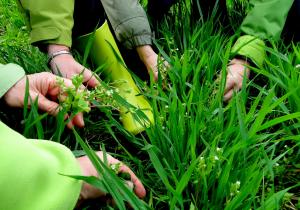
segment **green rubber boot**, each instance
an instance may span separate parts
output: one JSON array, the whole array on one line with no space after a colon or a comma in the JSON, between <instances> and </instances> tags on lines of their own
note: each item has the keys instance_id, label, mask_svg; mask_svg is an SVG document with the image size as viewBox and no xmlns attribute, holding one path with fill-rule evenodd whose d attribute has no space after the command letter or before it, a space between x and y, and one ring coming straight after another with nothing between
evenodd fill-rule
<instances>
[{"instance_id":1,"label":"green rubber boot","mask_svg":"<svg viewBox=\"0 0 300 210\"><path fill-rule=\"evenodd\" d=\"M113 35L112 35L107 22L106 22L93 33L82 36L78 38L75 42L75 47L83 53L91 38L92 46L89 55L93 63L97 66L105 66L103 73L108 77L113 84L119 91L119 95L125 99L129 103L137 108L141 109L143 113L147 116L148 120L136 120L133 115L126 107L121 107L120 112L121 120L125 129L135 135L145 130L145 128L153 124L154 120L151 106L144 96L141 95L139 90L131 76L124 65L125 65L122 57L114 39ZM121 63L117 57L123 61Z\"/></svg>"}]
</instances>

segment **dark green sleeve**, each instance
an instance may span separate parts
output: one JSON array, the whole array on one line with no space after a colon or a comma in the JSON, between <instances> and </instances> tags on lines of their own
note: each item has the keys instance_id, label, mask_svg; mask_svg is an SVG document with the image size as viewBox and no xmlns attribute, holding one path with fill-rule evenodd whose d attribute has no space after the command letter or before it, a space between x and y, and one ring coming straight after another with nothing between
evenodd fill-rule
<instances>
[{"instance_id":1,"label":"dark green sleeve","mask_svg":"<svg viewBox=\"0 0 300 210\"><path fill-rule=\"evenodd\" d=\"M134 47L143 45L147 45L152 43L152 35L149 23L145 12L140 4L138 0L101 0L106 13L115 33L118 40L126 47L130 49L134 48Z\"/></svg>"},{"instance_id":2,"label":"dark green sleeve","mask_svg":"<svg viewBox=\"0 0 300 210\"><path fill-rule=\"evenodd\" d=\"M241 29L244 33L263 39L279 39L287 18L288 13L290 10L294 1L295 0L250 0L251 8L248 14L244 20L242 24Z\"/></svg>"},{"instance_id":3,"label":"dark green sleeve","mask_svg":"<svg viewBox=\"0 0 300 210\"><path fill-rule=\"evenodd\" d=\"M274 40L279 39L285 24L288 13L290 10L294 0L251 0L250 2L251 8L248 14L244 20L241 26L242 32L247 35L242 36L237 40L232 49L232 54L236 55L241 55L250 59L258 66L260 66L263 64L265 57L265 45L264 40L272 39Z\"/></svg>"}]
</instances>

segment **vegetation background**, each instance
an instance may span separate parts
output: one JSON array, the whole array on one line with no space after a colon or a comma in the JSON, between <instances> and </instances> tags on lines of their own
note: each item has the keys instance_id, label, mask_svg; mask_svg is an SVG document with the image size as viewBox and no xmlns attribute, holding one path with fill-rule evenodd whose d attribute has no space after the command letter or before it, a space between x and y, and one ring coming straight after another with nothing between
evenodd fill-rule
<instances>
[{"instance_id":1,"label":"vegetation background","mask_svg":"<svg viewBox=\"0 0 300 210\"><path fill-rule=\"evenodd\" d=\"M263 69L251 68L252 74L250 82L245 83L243 89L227 104L222 101L225 81L226 66L230 58L230 49L238 33L230 34L226 28L218 27L218 16L204 21L195 22L191 17L190 2L186 0L171 8L169 16L161 23L156 44L158 51L172 65L164 80L160 77L157 84L151 82L145 83L136 77L137 82L151 103L155 117L155 124L140 135L134 136L125 131L119 123L117 114L107 108L100 107L85 116L86 124L84 129L76 131L65 130L61 116L56 119L41 113L35 108L28 110L12 110L1 103L0 119L29 138L43 138L63 143L73 150L75 155L87 154L93 159L98 170L103 174L100 178L106 189L116 201L116 208L124 209L126 200L135 209L288 209L300 209L300 152L299 148L300 110L300 77L299 72L300 52L298 46L293 44L286 46L280 42L270 43L267 49L268 55ZM46 57L37 48L30 46L27 29L23 18L18 11L15 0L0 0L0 63L13 62L21 65L28 74L47 70ZM144 183L148 193L145 201L140 201L122 185L122 181L94 157L91 148L97 150L101 148L131 166ZM105 204L92 202L81 209L107 209L112 208ZM242 12L230 16L234 20L241 20ZM247 8L247 1L242 1L242 8Z\"/></svg>"}]
</instances>

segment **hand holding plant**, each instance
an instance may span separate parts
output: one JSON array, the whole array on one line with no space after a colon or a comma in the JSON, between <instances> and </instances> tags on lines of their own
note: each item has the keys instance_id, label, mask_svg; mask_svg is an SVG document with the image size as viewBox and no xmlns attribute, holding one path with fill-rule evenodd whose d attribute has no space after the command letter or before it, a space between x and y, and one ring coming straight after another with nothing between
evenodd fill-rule
<instances>
[{"instance_id":1,"label":"hand holding plant","mask_svg":"<svg viewBox=\"0 0 300 210\"><path fill-rule=\"evenodd\" d=\"M123 164L123 163L106 153L105 156L108 165L112 168L114 167L116 173L118 174L122 173L123 174L129 174L130 176L130 182L128 182L129 187L133 187L135 194L140 198L144 198L146 194L145 188L141 182L129 167ZM87 183L83 183L80 195L78 202L78 205L84 201L89 199L93 199L100 198L105 196L105 193L100 191L100 190ZM90 160L87 156L82 156L84 157L77 158L77 160L82 170L82 174L85 176L91 176L98 177L98 175L97 171ZM104 158L104 152L100 151L96 153L103 162Z\"/></svg>"},{"instance_id":2,"label":"hand holding plant","mask_svg":"<svg viewBox=\"0 0 300 210\"><path fill-rule=\"evenodd\" d=\"M72 80L72 87L65 84L63 79L59 77L57 79L57 84L60 88L60 96L59 98L61 107L64 112L69 113L77 114L78 113L87 113L91 111L91 106L104 107L109 107L113 109L119 109L119 104L113 99L113 94L118 92L118 89L106 85L102 82L97 85L93 90L89 90L83 87L82 85L84 78L83 74L73 75Z\"/></svg>"},{"instance_id":3,"label":"hand holding plant","mask_svg":"<svg viewBox=\"0 0 300 210\"><path fill-rule=\"evenodd\" d=\"M243 84L243 80L245 76L246 76L248 79L250 75L250 71L248 67L246 67L250 64L248 62L242 59L238 59L234 58L229 64L227 70L226 84L224 94L224 101L227 102L231 99L234 93L234 91L237 91L241 89Z\"/></svg>"},{"instance_id":4,"label":"hand holding plant","mask_svg":"<svg viewBox=\"0 0 300 210\"><path fill-rule=\"evenodd\" d=\"M59 105L57 101L61 93L61 88L58 84L57 81L59 77L47 72L42 72L44 73L40 73L29 75L26 77L24 77L19 81L4 95L4 99L9 106L14 107L21 108L25 106L24 101L26 94L26 84L28 79L29 92L28 95L29 97L27 106L30 107L37 98L38 107L39 109L48 113L54 116L58 114L59 110ZM67 126L70 128L74 126L80 127L84 127L84 122L82 113L78 112L70 121ZM73 87L72 81L68 79L60 78L59 80L63 83L65 87Z\"/></svg>"}]
</instances>

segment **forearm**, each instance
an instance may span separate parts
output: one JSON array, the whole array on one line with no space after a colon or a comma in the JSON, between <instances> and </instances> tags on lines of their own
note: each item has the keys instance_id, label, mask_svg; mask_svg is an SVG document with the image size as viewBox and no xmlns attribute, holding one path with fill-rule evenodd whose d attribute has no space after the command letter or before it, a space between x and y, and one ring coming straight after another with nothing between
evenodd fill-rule
<instances>
[{"instance_id":1,"label":"forearm","mask_svg":"<svg viewBox=\"0 0 300 210\"><path fill-rule=\"evenodd\" d=\"M142 7L137 0L101 0L102 4L115 33L118 40L126 47L130 49L134 48L138 46L146 45L150 45L152 42L152 35L149 23L145 12Z\"/></svg>"},{"instance_id":2,"label":"forearm","mask_svg":"<svg viewBox=\"0 0 300 210\"><path fill-rule=\"evenodd\" d=\"M69 210L73 209L79 196L81 186L81 182L75 180L60 174L73 175L81 175L81 170L72 152L62 145L53 142L40 140L28 140L5 125L0 122L0 141L1 145L0 150L0 194L1 196L0 209L29 209L33 210L48 209L64 209Z\"/></svg>"},{"instance_id":3,"label":"forearm","mask_svg":"<svg viewBox=\"0 0 300 210\"><path fill-rule=\"evenodd\" d=\"M250 3L251 7L252 7L243 22L241 26L241 30L246 34L254 36L264 40L265 39L279 39L287 18L288 13L290 10L294 1L295 0L251 0Z\"/></svg>"},{"instance_id":4,"label":"forearm","mask_svg":"<svg viewBox=\"0 0 300 210\"><path fill-rule=\"evenodd\" d=\"M136 47L136 50L138 54L141 61L145 63L149 57L153 55L153 53L155 53L150 45L142 45L144 46L140 46Z\"/></svg>"}]
</instances>

